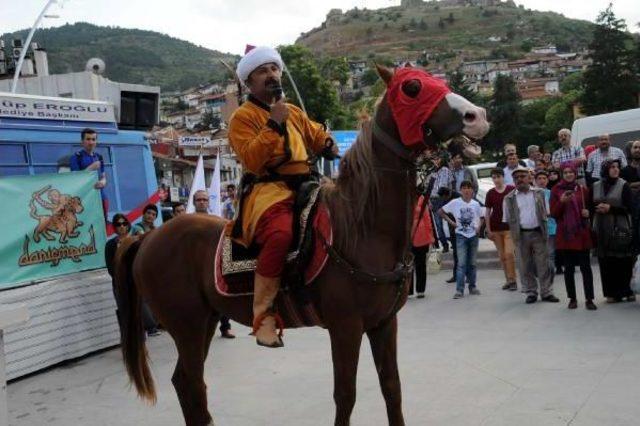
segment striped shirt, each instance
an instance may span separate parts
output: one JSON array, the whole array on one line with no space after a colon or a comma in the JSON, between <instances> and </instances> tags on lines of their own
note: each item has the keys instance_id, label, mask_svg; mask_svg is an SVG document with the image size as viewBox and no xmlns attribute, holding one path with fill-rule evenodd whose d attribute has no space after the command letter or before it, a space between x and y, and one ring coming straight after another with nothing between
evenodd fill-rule
<instances>
[{"instance_id":1,"label":"striped shirt","mask_svg":"<svg viewBox=\"0 0 640 426\"><path fill-rule=\"evenodd\" d=\"M627 166L626 158L622 150L616 147L610 146L607 151L603 153L599 148L591 154L588 159L587 164L587 172L590 172L592 179L601 179L600 173L602 164L605 160L612 159L619 159L621 164L620 165L621 169Z\"/></svg>"},{"instance_id":2,"label":"striped shirt","mask_svg":"<svg viewBox=\"0 0 640 426\"><path fill-rule=\"evenodd\" d=\"M431 174L431 179L436 178L430 195L432 197L438 197L438 190L443 187L446 187L451 189L454 181L453 175L448 167L444 166L435 172Z\"/></svg>"},{"instance_id":3,"label":"striped shirt","mask_svg":"<svg viewBox=\"0 0 640 426\"><path fill-rule=\"evenodd\" d=\"M582 147L573 147L571 146L567 148L563 147L553 152L552 157L552 163L558 166L564 162L571 161L585 157L584 151ZM585 174L584 170L584 166L582 164L577 167L578 174L577 177L580 178L584 178Z\"/></svg>"}]
</instances>

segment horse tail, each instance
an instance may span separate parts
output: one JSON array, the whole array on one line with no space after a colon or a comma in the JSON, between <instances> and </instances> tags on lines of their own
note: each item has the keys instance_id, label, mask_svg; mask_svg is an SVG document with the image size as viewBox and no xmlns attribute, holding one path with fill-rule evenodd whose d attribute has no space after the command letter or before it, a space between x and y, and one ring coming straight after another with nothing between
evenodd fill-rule
<instances>
[{"instance_id":1,"label":"horse tail","mask_svg":"<svg viewBox=\"0 0 640 426\"><path fill-rule=\"evenodd\" d=\"M120 301L119 313L121 330L121 347L125 366L130 380L135 387L140 397L151 404L155 404L157 398L153 378L148 363L148 354L145 343L145 334L142 317L142 299L135 284L132 270L133 263L140 247L141 239L127 238L122 243L116 255L116 269L115 274L118 294Z\"/></svg>"}]
</instances>

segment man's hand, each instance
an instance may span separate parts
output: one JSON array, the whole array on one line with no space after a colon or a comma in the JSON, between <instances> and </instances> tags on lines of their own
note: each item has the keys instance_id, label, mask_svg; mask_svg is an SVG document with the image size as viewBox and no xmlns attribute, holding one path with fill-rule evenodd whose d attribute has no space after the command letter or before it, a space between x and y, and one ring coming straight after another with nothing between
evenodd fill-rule
<instances>
[{"instance_id":1,"label":"man's hand","mask_svg":"<svg viewBox=\"0 0 640 426\"><path fill-rule=\"evenodd\" d=\"M598 213L604 214L608 213L610 209L610 205L606 203L601 203L597 205L595 209Z\"/></svg>"},{"instance_id":2,"label":"man's hand","mask_svg":"<svg viewBox=\"0 0 640 426\"><path fill-rule=\"evenodd\" d=\"M102 180L99 181L95 183L97 184L94 184L94 188L97 189L101 189L105 187L106 186L106 182Z\"/></svg>"},{"instance_id":3,"label":"man's hand","mask_svg":"<svg viewBox=\"0 0 640 426\"><path fill-rule=\"evenodd\" d=\"M495 236L494 232L487 230L487 238L493 241Z\"/></svg>"},{"instance_id":4,"label":"man's hand","mask_svg":"<svg viewBox=\"0 0 640 426\"><path fill-rule=\"evenodd\" d=\"M582 212L582 217L585 218L589 218L589 210L585 209L582 209L581 214Z\"/></svg>"},{"instance_id":5,"label":"man's hand","mask_svg":"<svg viewBox=\"0 0 640 426\"><path fill-rule=\"evenodd\" d=\"M96 160L85 169L88 170L99 170L101 166L101 162L98 160Z\"/></svg>"},{"instance_id":6,"label":"man's hand","mask_svg":"<svg viewBox=\"0 0 640 426\"><path fill-rule=\"evenodd\" d=\"M284 97L279 100L271 106L271 111L270 118L277 123L282 125L285 122L289 115L289 111L286 105Z\"/></svg>"},{"instance_id":7,"label":"man's hand","mask_svg":"<svg viewBox=\"0 0 640 426\"><path fill-rule=\"evenodd\" d=\"M636 191L640 191L640 182L634 182L629 184L631 190Z\"/></svg>"}]
</instances>

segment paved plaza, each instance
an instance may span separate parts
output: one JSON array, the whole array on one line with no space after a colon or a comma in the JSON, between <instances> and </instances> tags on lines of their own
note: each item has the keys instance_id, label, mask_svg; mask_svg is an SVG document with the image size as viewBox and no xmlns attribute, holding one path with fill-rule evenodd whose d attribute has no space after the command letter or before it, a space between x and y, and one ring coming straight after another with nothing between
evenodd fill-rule
<instances>
[{"instance_id":1,"label":"paved plaza","mask_svg":"<svg viewBox=\"0 0 640 426\"><path fill-rule=\"evenodd\" d=\"M427 299L410 299L400 314L399 361L403 387L403 405L407 425L604 426L640 425L640 303L604 304L596 265L595 270L599 311L585 311L582 298L577 311L566 310L566 295L561 277L556 278L555 292L561 299L561 304L539 303L525 306L523 294L501 291L503 276L499 270L479 270L479 287L483 294L452 301L453 285L443 283L452 274L448 270L429 278ZM287 331L284 350L269 350L257 347L247 328L235 325L236 340L215 339L206 368L210 409L218 426L288 425L309 426L333 424L332 375L328 334L319 328ZM158 405L149 408L129 388L117 348L11 383L8 388L10 425L16 426L146 425L163 426L184 424L170 378L177 355L169 335L150 338L149 345L158 392ZM359 369L357 401L352 420L354 425L387 425L385 410L368 344L364 339Z\"/></svg>"}]
</instances>

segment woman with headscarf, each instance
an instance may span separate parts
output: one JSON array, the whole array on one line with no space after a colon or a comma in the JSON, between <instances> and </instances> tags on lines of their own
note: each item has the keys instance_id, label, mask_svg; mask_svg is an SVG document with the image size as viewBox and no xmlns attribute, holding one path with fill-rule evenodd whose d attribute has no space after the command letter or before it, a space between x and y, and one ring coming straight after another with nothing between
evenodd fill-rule
<instances>
[{"instance_id":1,"label":"woman with headscarf","mask_svg":"<svg viewBox=\"0 0 640 426\"><path fill-rule=\"evenodd\" d=\"M619 160L614 159L603 162L601 169L601 180L594 183L592 205L594 212L593 229L596 235L597 252L604 295L609 303L621 302L625 297L627 301L635 301L635 296L630 288L630 282L634 259L631 248L632 234L630 213L632 204L632 194L628 183L619 178L621 165Z\"/></svg>"},{"instance_id":2,"label":"woman with headscarf","mask_svg":"<svg viewBox=\"0 0 640 426\"><path fill-rule=\"evenodd\" d=\"M589 222L589 212L587 208L589 195L588 189L577 183L577 168L573 162L568 161L561 164L562 180L553 187L551 194L550 208L551 216L556 219L557 227L555 241L557 254L562 260L564 267L564 280L569 300L568 309L577 309L577 300L574 274L576 265L579 266L583 279L583 283L586 302L585 306L589 310L596 310L597 306L593 302L594 297L593 276L590 263L590 249L593 247Z\"/></svg>"}]
</instances>

